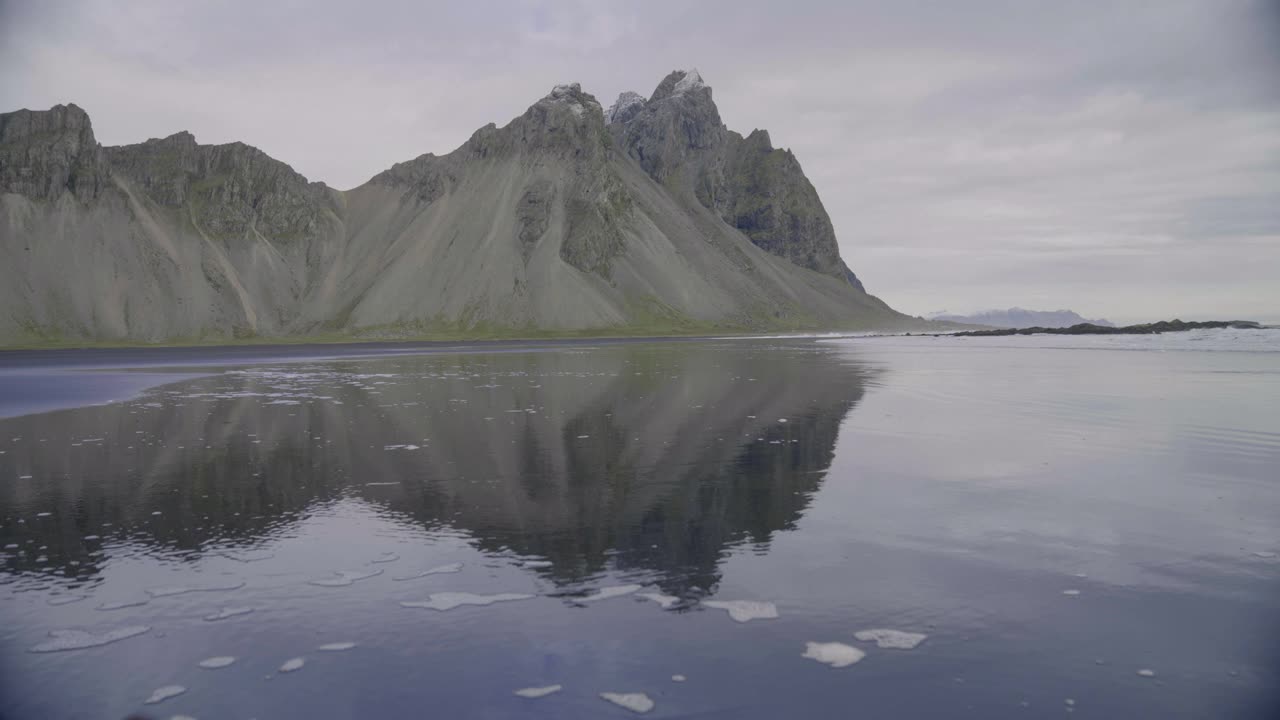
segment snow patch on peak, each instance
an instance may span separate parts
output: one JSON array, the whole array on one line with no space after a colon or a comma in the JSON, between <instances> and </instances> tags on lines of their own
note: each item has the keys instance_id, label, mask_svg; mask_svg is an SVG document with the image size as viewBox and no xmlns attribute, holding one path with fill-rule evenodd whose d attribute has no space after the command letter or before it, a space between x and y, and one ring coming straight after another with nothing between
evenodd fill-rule
<instances>
[{"instance_id":1,"label":"snow patch on peak","mask_svg":"<svg viewBox=\"0 0 1280 720\"><path fill-rule=\"evenodd\" d=\"M556 85L551 92L550 97L557 99L563 98L572 94L576 94L581 92L581 88L580 83L576 83L560 84Z\"/></svg>"},{"instance_id":2,"label":"snow patch on peak","mask_svg":"<svg viewBox=\"0 0 1280 720\"><path fill-rule=\"evenodd\" d=\"M680 94L689 90L705 87L707 87L696 67L686 71L683 78L677 82L673 90L673 94Z\"/></svg>"}]
</instances>

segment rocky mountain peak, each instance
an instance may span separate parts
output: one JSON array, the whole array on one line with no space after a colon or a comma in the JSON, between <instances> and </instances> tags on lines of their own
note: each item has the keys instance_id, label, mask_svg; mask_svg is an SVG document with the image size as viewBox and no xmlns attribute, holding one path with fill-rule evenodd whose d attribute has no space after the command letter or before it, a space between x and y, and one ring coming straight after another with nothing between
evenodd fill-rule
<instances>
[{"instance_id":1,"label":"rocky mountain peak","mask_svg":"<svg viewBox=\"0 0 1280 720\"><path fill-rule=\"evenodd\" d=\"M659 84L649 100L628 111L630 116L624 123L614 123L622 146L655 181L665 184L674 183L692 191L703 205L711 207L714 201L715 189L721 182L720 176L726 139L725 130L708 86L696 70L677 70L667 75Z\"/></svg>"},{"instance_id":2,"label":"rocky mountain peak","mask_svg":"<svg viewBox=\"0 0 1280 720\"><path fill-rule=\"evenodd\" d=\"M591 113L597 113L603 116L603 111L598 101L591 95L582 91L580 83L557 84L548 95L541 100L539 104L563 105L577 118L582 118Z\"/></svg>"},{"instance_id":3,"label":"rocky mountain peak","mask_svg":"<svg viewBox=\"0 0 1280 720\"><path fill-rule=\"evenodd\" d=\"M44 111L20 110L0 115L0 192L13 192L35 198L54 200L67 191L82 201L87 201L98 195L105 186L110 173L94 135L88 114L75 104L59 105Z\"/></svg>"},{"instance_id":4,"label":"rocky mountain peak","mask_svg":"<svg viewBox=\"0 0 1280 720\"><path fill-rule=\"evenodd\" d=\"M609 107L605 114L607 124L624 124L632 118L643 109L646 99L641 95L632 91L624 91L618 97L614 104Z\"/></svg>"},{"instance_id":5,"label":"rocky mountain peak","mask_svg":"<svg viewBox=\"0 0 1280 720\"><path fill-rule=\"evenodd\" d=\"M651 96L651 101L655 102L692 93L710 100L711 96L711 88L705 82L696 68L688 70L676 70L667 75L659 84Z\"/></svg>"}]
</instances>

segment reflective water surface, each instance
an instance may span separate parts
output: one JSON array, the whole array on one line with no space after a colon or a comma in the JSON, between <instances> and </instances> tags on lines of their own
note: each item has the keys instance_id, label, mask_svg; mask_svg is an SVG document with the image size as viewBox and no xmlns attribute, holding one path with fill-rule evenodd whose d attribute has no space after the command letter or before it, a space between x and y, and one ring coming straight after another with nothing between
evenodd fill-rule
<instances>
[{"instance_id":1,"label":"reflective water surface","mask_svg":"<svg viewBox=\"0 0 1280 720\"><path fill-rule=\"evenodd\" d=\"M0 717L391 717L628 717L642 692L654 717L1274 717L1280 667L1280 353L1181 351L1035 345L1034 339L873 338L630 343L343 359L304 357L245 366L191 367L123 402L0 419ZM70 380L114 387L123 375L77 371L40 378L49 388Z\"/></svg>"}]
</instances>

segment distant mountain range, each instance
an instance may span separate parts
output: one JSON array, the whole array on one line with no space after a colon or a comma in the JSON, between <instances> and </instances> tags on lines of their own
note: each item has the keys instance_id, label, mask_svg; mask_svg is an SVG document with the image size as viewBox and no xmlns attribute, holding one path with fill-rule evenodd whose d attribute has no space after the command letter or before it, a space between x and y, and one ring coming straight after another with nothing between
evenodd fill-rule
<instances>
[{"instance_id":1,"label":"distant mountain range","mask_svg":"<svg viewBox=\"0 0 1280 720\"><path fill-rule=\"evenodd\" d=\"M337 191L242 143L202 145L187 131L127 146L103 147L95 139L88 114L74 104L0 114L0 344L95 341L216 341L229 338L318 337L462 337L539 334L651 334L812 329L928 328L928 322L900 314L869 293L841 258L830 218L792 152L774 147L763 129L743 136L724 127L710 89L696 71L674 71L647 98L629 91L607 110L577 84L559 85L505 126L486 125L455 151L401 162L352 190Z\"/></svg>"},{"instance_id":2,"label":"distant mountain range","mask_svg":"<svg viewBox=\"0 0 1280 720\"><path fill-rule=\"evenodd\" d=\"M1114 327L1114 323L1104 319L1086 319L1075 312L1070 310L1038 311L1015 307L1003 310L989 310L966 315L940 313L930 316L931 320L983 325L999 328L1026 328L1030 327L1063 328L1085 323L1106 327Z\"/></svg>"}]
</instances>

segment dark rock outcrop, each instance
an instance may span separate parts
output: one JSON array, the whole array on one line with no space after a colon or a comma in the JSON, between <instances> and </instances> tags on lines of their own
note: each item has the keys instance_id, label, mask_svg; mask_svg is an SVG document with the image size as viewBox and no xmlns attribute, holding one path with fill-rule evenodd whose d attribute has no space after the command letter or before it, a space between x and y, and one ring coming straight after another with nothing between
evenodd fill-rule
<instances>
[{"instance_id":1,"label":"dark rock outcrop","mask_svg":"<svg viewBox=\"0 0 1280 720\"><path fill-rule=\"evenodd\" d=\"M272 240L286 240L315 235L323 210L331 207L326 186L321 183L310 183L286 164L270 157L258 149L238 142L221 145L200 145L189 132L180 132L162 139L152 139L140 144L104 148L104 153L114 172L128 178L153 202L167 208L190 207L192 220L199 229L215 237L242 237L252 230Z\"/></svg>"},{"instance_id":2,"label":"dark rock outcrop","mask_svg":"<svg viewBox=\"0 0 1280 720\"><path fill-rule=\"evenodd\" d=\"M1066 335L1116 335L1157 334L1202 329L1219 329L1223 328L1244 329L1262 329L1261 324L1250 321L1219 321L1187 322L1176 319L1175 320L1119 327L1082 323L1065 328L1045 327L1015 328L967 331L954 333L953 336L972 336L979 337L1045 334Z\"/></svg>"},{"instance_id":3,"label":"dark rock outcrop","mask_svg":"<svg viewBox=\"0 0 1280 720\"><path fill-rule=\"evenodd\" d=\"M109 181L110 171L93 133L89 117L84 110L73 104L55 106L47 111L21 110L0 115L0 192L15 193L42 200L55 200L66 191L82 202L88 202L100 194Z\"/></svg>"}]
</instances>

